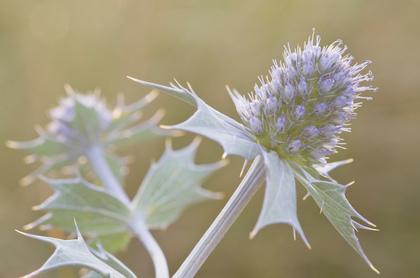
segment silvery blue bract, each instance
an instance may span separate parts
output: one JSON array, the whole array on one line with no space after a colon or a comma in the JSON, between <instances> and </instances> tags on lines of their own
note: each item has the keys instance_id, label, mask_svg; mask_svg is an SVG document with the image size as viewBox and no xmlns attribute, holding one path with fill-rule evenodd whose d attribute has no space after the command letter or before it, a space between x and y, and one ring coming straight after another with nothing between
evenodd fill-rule
<instances>
[{"instance_id":1,"label":"silvery blue bract","mask_svg":"<svg viewBox=\"0 0 420 278\"><path fill-rule=\"evenodd\" d=\"M110 254L99 245L97 251L87 246L76 225L77 239L68 240L64 240L22 233L27 236L36 239L52 244L56 248L54 252L41 268L23 277L27 278L34 277L54 269L66 266L70 266L88 269L98 274L96 277L130 278L137 278L131 270L130 270L121 262L116 258Z\"/></svg>"}]
</instances>

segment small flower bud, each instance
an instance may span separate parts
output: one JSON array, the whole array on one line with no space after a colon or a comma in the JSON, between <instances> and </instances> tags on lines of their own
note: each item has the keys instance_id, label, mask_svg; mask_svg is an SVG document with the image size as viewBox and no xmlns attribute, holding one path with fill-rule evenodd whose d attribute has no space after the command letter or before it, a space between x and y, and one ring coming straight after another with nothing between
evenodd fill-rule
<instances>
[{"instance_id":1,"label":"small flower bud","mask_svg":"<svg viewBox=\"0 0 420 278\"><path fill-rule=\"evenodd\" d=\"M312 77L314 74L316 70L314 65L313 62L309 61L304 63L302 68L302 72L304 76Z\"/></svg>"},{"instance_id":2,"label":"small flower bud","mask_svg":"<svg viewBox=\"0 0 420 278\"><path fill-rule=\"evenodd\" d=\"M285 85L284 94L285 100L288 101L294 97L295 91L294 87L289 83L287 83L286 87Z\"/></svg>"},{"instance_id":3,"label":"small flower bud","mask_svg":"<svg viewBox=\"0 0 420 278\"><path fill-rule=\"evenodd\" d=\"M299 140L293 140L288 146L288 150L290 153L294 153L298 151L302 145L301 141Z\"/></svg>"},{"instance_id":4,"label":"small flower bud","mask_svg":"<svg viewBox=\"0 0 420 278\"><path fill-rule=\"evenodd\" d=\"M283 133L285 131L286 127L286 120L284 116L280 116L282 117L278 118L276 125L277 130L281 133Z\"/></svg>"},{"instance_id":5,"label":"small flower bud","mask_svg":"<svg viewBox=\"0 0 420 278\"><path fill-rule=\"evenodd\" d=\"M300 120L303 116L305 112L305 106L303 105L299 105L301 106L297 106L295 111L295 115L294 113L296 120Z\"/></svg>"},{"instance_id":6,"label":"small flower bud","mask_svg":"<svg viewBox=\"0 0 420 278\"><path fill-rule=\"evenodd\" d=\"M303 79L302 78L298 85L298 91L302 97L306 97L308 94L308 85L307 81L306 81Z\"/></svg>"},{"instance_id":7,"label":"small flower bud","mask_svg":"<svg viewBox=\"0 0 420 278\"><path fill-rule=\"evenodd\" d=\"M350 97L354 96L355 92L355 91L352 87L348 87L340 93L341 95L346 97Z\"/></svg>"},{"instance_id":8,"label":"small flower bud","mask_svg":"<svg viewBox=\"0 0 420 278\"><path fill-rule=\"evenodd\" d=\"M271 84L271 93L272 91L273 95L278 96L279 92L283 90L284 90L284 89L280 81L276 80L273 80Z\"/></svg>"},{"instance_id":9,"label":"small flower bud","mask_svg":"<svg viewBox=\"0 0 420 278\"><path fill-rule=\"evenodd\" d=\"M327 104L325 103L320 103L316 105L313 111L315 114L315 115L319 116L325 113L326 107L327 109Z\"/></svg>"},{"instance_id":10,"label":"small flower bud","mask_svg":"<svg viewBox=\"0 0 420 278\"><path fill-rule=\"evenodd\" d=\"M333 103L335 107L341 108L342 107L347 104L348 99L346 97L342 96L337 96L339 97L336 97Z\"/></svg>"},{"instance_id":11,"label":"small flower bud","mask_svg":"<svg viewBox=\"0 0 420 278\"><path fill-rule=\"evenodd\" d=\"M327 143L323 145L327 150L331 150L335 148L337 144L337 138L331 138L331 140Z\"/></svg>"},{"instance_id":12,"label":"small flower bud","mask_svg":"<svg viewBox=\"0 0 420 278\"><path fill-rule=\"evenodd\" d=\"M329 93L334 84L332 79L326 79L322 81L321 82L319 88L320 93L325 94Z\"/></svg>"},{"instance_id":13,"label":"small flower bud","mask_svg":"<svg viewBox=\"0 0 420 278\"><path fill-rule=\"evenodd\" d=\"M344 112L337 112L335 115L334 119L333 117L333 122L339 125L343 125L348 119L348 117L346 113Z\"/></svg>"},{"instance_id":14,"label":"small flower bud","mask_svg":"<svg viewBox=\"0 0 420 278\"><path fill-rule=\"evenodd\" d=\"M251 129L258 135L262 134L263 129L261 120L255 117L251 117L250 122Z\"/></svg>"},{"instance_id":15,"label":"small flower bud","mask_svg":"<svg viewBox=\"0 0 420 278\"><path fill-rule=\"evenodd\" d=\"M312 138L318 136L319 133L317 128L314 126L309 126L311 127L307 127L303 129L303 134L308 138Z\"/></svg>"},{"instance_id":16,"label":"small flower bud","mask_svg":"<svg viewBox=\"0 0 420 278\"><path fill-rule=\"evenodd\" d=\"M270 96L267 100L267 106L269 110L270 111L274 113L277 111L278 107L278 103L277 99L272 96Z\"/></svg>"},{"instance_id":17,"label":"small flower bud","mask_svg":"<svg viewBox=\"0 0 420 278\"><path fill-rule=\"evenodd\" d=\"M260 115L261 109L261 105L262 107L261 103L255 100L251 103L251 111L254 116L259 117Z\"/></svg>"},{"instance_id":18,"label":"small flower bud","mask_svg":"<svg viewBox=\"0 0 420 278\"><path fill-rule=\"evenodd\" d=\"M321 129L321 133L326 137L330 137L334 135L337 131L337 129L334 125L328 124L324 126Z\"/></svg>"}]
</instances>

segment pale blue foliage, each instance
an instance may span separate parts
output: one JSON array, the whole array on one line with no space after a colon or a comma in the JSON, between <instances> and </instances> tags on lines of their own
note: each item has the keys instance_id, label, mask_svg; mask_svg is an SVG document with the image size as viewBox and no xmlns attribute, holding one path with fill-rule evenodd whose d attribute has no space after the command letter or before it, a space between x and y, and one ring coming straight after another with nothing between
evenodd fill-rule
<instances>
[{"instance_id":1,"label":"pale blue foliage","mask_svg":"<svg viewBox=\"0 0 420 278\"><path fill-rule=\"evenodd\" d=\"M194 161L199 141L197 138L194 142L185 148L173 151L168 140L165 153L162 156L159 161L151 166L139 190L133 200L132 205L133 211L142 214L148 227L152 229L161 228L165 228L178 218L182 211L192 204L210 199L219 199L222 195L201 188L201 185L206 178L216 170L224 166L226 162L222 161L212 164L195 165Z\"/></svg>"},{"instance_id":2,"label":"pale blue foliage","mask_svg":"<svg viewBox=\"0 0 420 278\"><path fill-rule=\"evenodd\" d=\"M164 114L160 110L151 118L139 124L137 122L140 117L140 110L157 96L157 91L152 92L142 99L129 105L125 105L122 95L113 111L108 109L105 102L99 95L98 91L80 95L67 85L66 88L68 96L60 100L59 105L50 111L51 122L45 128L37 127L39 137L34 140L22 142L8 141L7 145L12 148L25 149L32 153L25 161L29 163L40 161L42 166L20 181L24 185L30 184L39 176L47 173L52 170L59 170L66 166L78 166L78 159L86 154L90 147L94 145L99 145L106 149L118 147L124 147L165 136L176 135L173 131L164 130L156 126ZM124 165L124 160L117 157L114 152L107 154L109 160L116 160L120 163L119 172Z\"/></svg>"},{"instance_id":3,"label":"pale blue foliage","mask_svg":"<svg viewBox=\"0 0 420 278\"><path fill-rule=\"evenodd\" d=\"M47 225L47 227L56 227L63 228L67 230L74 230L74 225L71 225L75 217L82 232L92 232L98 235L117 233L128 231L127 225L131 217L131 211L126 205L110 194L106 188L96 186L88 183L82 177L74 179L65 179L59 180L45 179L54 190L54 194L42 204L34 209L47 211L48 213L36 221L26 226L27 229L41 225Z\"/></svg>"},{"instance_id":4,"label":"pale blue foliage","mask_svg":"<svg viewBox=\"0 0 420 278\"><path fill-rule=\"evenodd\" d=\"M297 217L296 192L294 173L288 161L281 160L275 152L263 152L266 175L266 187L263 207L255 227L251 234L251 238L262 228L268 225L278 223L285 223L290 224L293 228L297 230L309 248L309 245Z\"/></svg>"},{"instance_id":5,"label":"pale blue foliage","mask_svg":"<svg viewBox=\"0 0 420 278\"><path fill-rule=\"evenodd\" d=\"M170 127L174 129L179 129L196 133L207 137L214 140L223 146L223 148L226 155L238 155L242 156L246 159L252 159L261 152L259 145L255 143L255 139L242 125L212 108L194 94L192 94L195 98L198 105L198 109L196 113L186 121L180 124Z\"/></svg>"},{"instance_id":6,"label":"pale blue foliage","mask_svg":"<svg viewBox=\"0 0 420 278\"><path fill-rule=\"evenodd\" d=\"M194 97L184 88L175 86L176 85L171 84L172 86L173 87L169 87L137 79L128 76L128 78L136 82L140 83L171 95L188 103L194 106L197 106L197 104Z\"/></svg>"},{"instance_id":7,"label":"pale blue foliage","mask_svg":"<svg viewBox=\"0 0 420 278\"><path fill-rule=\"evenodd\" d=\"M372 226L376 226L360 215L350 204L345 196L345 192L348 187L335 182L323 181L315 178L302 167L294 163L291 163L296 177L305 187L313 198L324 214L337 230L344 238L368 264L374 271L379 273L369 260L363 251L357 237L356 237L355 232L358 228L372 230L376 230L371 228L364 226L351 219L353 217L358 218L367 224Z\"/></svg>"},{"instance_id":8,"label":"pale blue foliage","mask_svg":"<svg viewBox=\"0 0 420 278\"><path fill-rule=\"evenodd\" d=\"M148 229L166 228L177 219L186 208L193 204L207 200L221 198L221 194L200 188L206 178L227 163L223 160L216 163L198 165L193 162L200 140L196 139L193 143L183 149L173 151L169 142L165 152L159 161L151 166L134 199L130 204L126 204L120 200L106 188L90 184L81 177L74 179L62 179L56 180L44 178L54 191L53 195L35 209L44 210L48 213L32 223L25 226L26 230L38 226L44 230L55 227L74 232L73 218L77 219L81 232L91 234L91 240L101 241L105 248L112 252L119 251L127 245L133 233L133 222L143 218ZM135 217L139 213L141 217Z\"/></svg>"},{"instance_id":9,"label":"pale blue foliage","mask_svg":"<svg viewBox=\"0 0 420 278\"><path fill-rule=\"evenodd\" d=\"M177 97L182 93L184 101L198 107L196 113L186 121L183 123L169 127L172 129L179 129L196 133L207 137L214 140L223 146L225 155L237 155L242 156L246 159L251 159L261 153L260 147L255 141L255 136L249 132L249 130L241 124L211 107L198 97L191 88L188 90L180 85L177 86L173 85L173 88L167 87L152 83L132 78L132 80L149 86L153 88L159 89L164 92Z\"/></svg>"},{"instance_id":10,"label":"pale blue foliage","mask_svg":"<svg viewBox=\"0 0 420 278\"><path fill-rule=\"evenodd\" d=\"M98 258L109 266L116 270L127 278L134 278L136 277L134 273L124 265L115 257L111 254L106 251L102 246L103 245L98 244L97 246L97 250L90 248L90 251ZM97 278L102 276L98 273L94 271L89 271L89 272L82 276L81 278Z\"/></svg>"},{"instance_id":11,"label":"pale blue foliage","mask_svg":"<svg viewBox=\"0 0 420 278\"><path fill-rule=\"evenodd\" d=\"M66 266L72 266L80 268L87 268L99 274L99 277L120 278L135 278L136 276L121 262L102 248L97 251L89 248L83 239L76 225L77 239L69 240L64 240L47 237L21 233L29 237L49 243L55 246L56 248L54 252L41 268L23 277L27 278L34 277L50 270Z\"/></svg>"},{"instance_id":12,"label":"pale blue foliage","mask_svg":"<svg viewBox=\"0 0 420 278\"><path fill-rule=\"evenodd\" d=\"M74 231L73 219L77 220L80 230L84 233L90 233L90 240L100 241L108 251L115 252L125 247L128 243L131 237L131 231L129 225L132 214L131 209L113 195L105 188L94 185L86 182L83 178L79 177L75 179L64 179L58 180L48 179L44 179L51 187L54 191L53 195L40 205L34 208L38 210L43 210L48 213L32 223L25 226L25 229L29 229L39 226L42 230L47 230L54 227L63 229L67 231Z\"/></svg>"}]
</instances>

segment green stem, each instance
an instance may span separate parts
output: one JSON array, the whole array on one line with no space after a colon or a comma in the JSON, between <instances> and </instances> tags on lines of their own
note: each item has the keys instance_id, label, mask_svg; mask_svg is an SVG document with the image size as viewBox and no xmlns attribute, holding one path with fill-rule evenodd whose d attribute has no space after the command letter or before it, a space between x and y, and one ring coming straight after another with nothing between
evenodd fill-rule
<instances>
[{"instance_id":1,"label":"green stem","mask_svg":"<svg viewBox=\"0 0 420 278\"><path fill-rule=\"evenodd\" d=\"M114 175L104 155L104 151L101 145L93 145L86 153L87 156L92 166L104 185L110 192L113 196L117 198L129 207L131 202L127 195L123 189L119 182Z\"/></svg>"},{"instance_id":2,"label":"green stem","mask_svg":"<svg viewBox=\"0 0 420 278\"><path fill-rule=\"evenodd\" d=\"M104 185L110 192L113 196L117 198L129 208L131 207L131 202L121 185L114 175L105 157L103 148L99 145L93 145L87 152L86 154L94 169ZM142 216L138 214L134 216L129 224L132 230L143 244L151 257L155 268L156 278L169 278L169 273L166 259L160 247L148 229Z\"/></svg>"},{"instance_id":3,"label":"green stem","mask_svg":"<svg viewBox=\"0 0 420 278\"><path fill-rule=\"evenodd\" d=\"M226 233L236 220L250 200L265 180L265 174L263 160L260 154L256 158L239 186L215 220L197 244L184 262L172 278L189 278L194 277L202 265Z\"/></svg>"},{"instance_id":4,"label":"green stem","mask_svg":"<svg viewBox=\"0 0 420 278\"><path fill-rule=\"evenodd\" d=\"M155 270L155 278L169 278L169 272L165 256L163 252L158 244L148 229L143 218L139 213L133 219L130 225L133 231L137 237L142 243L148 252L153 262Z\"/></svg>"}]
</instances>

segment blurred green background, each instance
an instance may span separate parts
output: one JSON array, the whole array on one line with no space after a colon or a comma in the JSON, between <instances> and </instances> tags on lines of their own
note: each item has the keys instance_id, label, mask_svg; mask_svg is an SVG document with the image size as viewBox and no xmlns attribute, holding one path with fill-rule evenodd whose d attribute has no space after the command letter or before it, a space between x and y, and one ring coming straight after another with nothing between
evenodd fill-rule
<instances>
[{"instance_id":1,"label":"blurred green background","mask_svg":"<svg viewBox=\"0 0 420 278\"><path fill-rule=\"evenodd\" d=\"M308 250L300 239L294 242L291 227L287 225L273 225L264 229L250 242L248 236L256 222L262 204L263 190L258 193L196 276L205 278L254 277L420 277L420 89L419 80L420 50L420 1L372 0L271 1L187 0L170 1L120 0L26 0L2 0L0 6L0 140L31 140L37 136L33 126L48 123L47 110L55 106L58 98L65 95L63 87L65 83L82 92L99 87L110 105L114 105L117 92L124 92L129 103L147 94L149 89L127 79L126 75L166 85L175 78L183 84L188 81L203 100L222 112L237 119L235 108L225 90L226 83L244 93L250 92L259 75L266 75L274 59L282 58L283 44L302 45L315 28L325 45L342 38L357 62L373 60L369 68L375 75L374 86L379 88L372 101L365 102L352 126L352 133L343 134L348 148L332 157L330 162L353 157L354 163L336 170L333 176L344 184L356 180L346 195L360 213L378 225L380 232L361 231L358 236L367 255L381 272L381 276L377 276L339 235L324 217L311 199L298 202L298 216L313 250ZM41 266L54 250L48 245L19 235L14 231L44 214L30 209L52 194L47 185L39 181L25 188L19 186L18 181L36 166L22 164L25 152L8 149L0 143L0 277L17 277L28 273ZM173 274L227 201L205 202L188 210L183 217L167 230L154 232L167 256ZM152 160L160 157L164 144L163 140L125 150L136 157L127 180L129 195L134 194ZM195 111L191 106L162 94L145 110L146 117L162 106L167 112L162 124L176 124L186 119ZM206 182L207 188L230 195L238 184L242 158L230 157L231 163ZM118 255L139 277L153 277L152 263L141 245L134 239L129 248ZM207 163L219 160L223 150L214 143L204 139L199 151L198 163ZM175 148L183 147L193 139L192 134L174 140ZM73 277L68 274L55 272L45 277ZM299 197L306 194L299 186Z\"/></svg>"}]
</instances>

